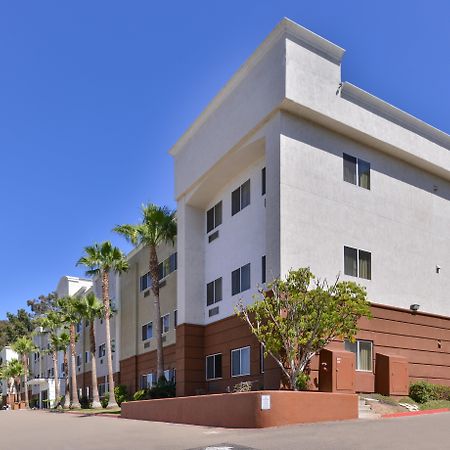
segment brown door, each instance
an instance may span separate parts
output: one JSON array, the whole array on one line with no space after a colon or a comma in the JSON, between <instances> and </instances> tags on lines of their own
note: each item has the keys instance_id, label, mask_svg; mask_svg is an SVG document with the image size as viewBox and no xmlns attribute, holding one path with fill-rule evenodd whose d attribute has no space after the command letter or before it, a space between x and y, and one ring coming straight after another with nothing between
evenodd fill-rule
<instances>
[{"instance_id":1,"label":"brown door","mask_svg":"<svg viewBox=\"0 0 450 450\"><path fill-rule=\"evenodd\" d=\"M349 352L348 354L340 353L336 356L336 391L349 391L354 392L355 361L354 354Z\"/></svg>"}]
</instances>

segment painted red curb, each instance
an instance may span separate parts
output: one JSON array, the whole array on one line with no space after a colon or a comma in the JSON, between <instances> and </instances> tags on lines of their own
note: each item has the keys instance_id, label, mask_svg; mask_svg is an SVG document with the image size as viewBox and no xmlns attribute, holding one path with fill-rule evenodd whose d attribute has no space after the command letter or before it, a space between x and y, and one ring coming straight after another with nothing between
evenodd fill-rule
<instances>
[{"instance_id":1,"label":"painted red curb","mask_svg":"<svg viewBox=\"0 0 450 450\"><path fill-rule=\"evenodd\" d=\"M394 413L382 415L382 418L388 418L403 417L408 416L425 415L446 412L450 411L450 409L448 408L444 408L440 409L436 409L419 411L410 411L406 412Z\"/></svg>"}]
</instances>

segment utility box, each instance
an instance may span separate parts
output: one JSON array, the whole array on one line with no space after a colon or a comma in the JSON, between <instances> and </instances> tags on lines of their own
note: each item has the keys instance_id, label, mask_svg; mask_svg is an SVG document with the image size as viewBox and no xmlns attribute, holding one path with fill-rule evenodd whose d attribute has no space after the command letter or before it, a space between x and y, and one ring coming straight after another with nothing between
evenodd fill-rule
<instances>
[{"instance_id":1,"label":"utility box","mask_svg":"<svg viewBox=\"0 0 450 450\"><path fill-rule=\"evenodd\" d=\"M325 349L320 352L319 361L319 391L326 392L355 393L355 355L351 352L340 350L331 350Z\"/></svg>"},{"instance_id":2,"label":"utility box","mask_svg":"<svg viewBox=\"0 0 450 450\"><path fill-rule=\"evenodd\" d=\"M409 385L408 362L406 358L401 356L376 353L375 380L375 391L383 395L390 396L392 395L399 396L409 395Z\"/></svg>"}]
</instances>

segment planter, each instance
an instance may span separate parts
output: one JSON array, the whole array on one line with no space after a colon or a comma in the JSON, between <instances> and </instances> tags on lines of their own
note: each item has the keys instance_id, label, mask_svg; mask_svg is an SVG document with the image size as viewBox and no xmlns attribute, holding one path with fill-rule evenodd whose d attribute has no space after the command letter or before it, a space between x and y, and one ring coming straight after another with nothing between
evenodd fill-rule
<instances>
[{"instance_id":1,"label":"planter","mask_svg":"<svg viewBox=\"0 0 450 450\"><path fill-rule=\"evenodd\" d=\"M20 408L20 403L16 402L15 402L11 405L11 409L14 410L19 410Z\"/></svg>"},{"instance_id":2,"label":"planter","mask_svg":"<svg viewBox=\"0 0 450 450\"><path fill-rule=\"evenodd\" d=\"M26 405L25 401L21 401L19 404L19 409L26 409Z\"/></svg>"},{"instance_id":3,"label":"planter","mask_svg":"<svg viewBox=\"0 0 450 450\"><path fill-rule=\"evenodd\" d=\"M266 391L255 391L242 393L219 394L127 402L122 403L121 417L131 419L180 423L198 425L237 428L261 428L291 424L354 419L358 418L358 397L354 394L320 392Z\"/></svg>"}]
</instances>

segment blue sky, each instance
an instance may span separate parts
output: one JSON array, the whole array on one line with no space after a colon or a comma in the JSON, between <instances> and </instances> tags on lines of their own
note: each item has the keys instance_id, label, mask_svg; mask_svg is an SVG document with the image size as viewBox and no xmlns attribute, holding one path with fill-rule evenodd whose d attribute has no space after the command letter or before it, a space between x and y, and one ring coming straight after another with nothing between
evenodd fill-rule
<instances>
[{"instance_id":1,"label":"blue sky","mask_svg":"<svg viewBox=\"0 0 450 450\"><path fill-rule=\"evenodd\" d=\"M168 150L227 81L284 15L347 49L343 64L343 78L445 131L450 134L450 29L448 25L450 6L446 1L293 1L137 1L0 1L0 199L2 207L0 230L2 256L0 260L0 318L26 304L26 300L52 291L63 274L82 275L82 269L74 267L85 245L108 238L127 251L131 248L109 231L115 224L136 222L139 218L139 204L149 201L174 207L172 162Z\"/></svg>"}]
</instances>

